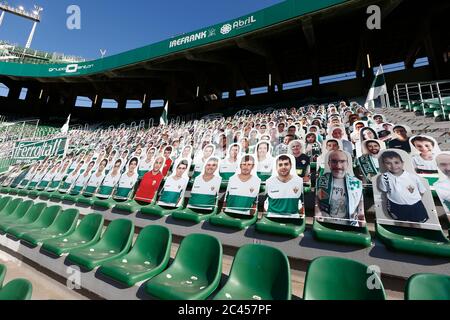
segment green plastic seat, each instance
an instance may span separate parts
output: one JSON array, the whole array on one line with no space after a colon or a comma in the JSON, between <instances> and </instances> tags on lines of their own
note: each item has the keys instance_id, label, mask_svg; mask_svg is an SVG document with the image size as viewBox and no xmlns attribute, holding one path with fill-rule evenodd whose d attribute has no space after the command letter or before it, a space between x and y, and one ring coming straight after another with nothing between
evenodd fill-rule
<instances>
[{"instance_id":1,"label":"green plastic seat","mask_svg":"<svg viewBox=\"0 0 450 320\"><path fill-rule=\"evenodd\" d=\"M52 224L47 228L43 230L39 230L30 232L23 235L21 239L36 246L46 240L63 237L65 237L70 234L74 231L78 221L79 215L79 209L66 209L58 215Z\"/></svg>"},{"instance_id":2,"label":"green plastic seat","mask_svg":"<svg viewBox=\"0 0 450 320\"><path fill-rule=\"evenodd\" d=\"M212 216L209 220L210 223L214 225L231 228L241 230L245 229L249 227L257 222L258 215L257 211L253 216L248 216L231 213L226 213L222 211L218 215Z\"/></svg>"},{"instance_id":3,"label":"green plastic seat","mask_svg":"<svg viewBox=\"0 0 450 320\"><path fill-rule=\"evenodd\" d=\"M30 191L29 190L28 195L30 197L38 197L38 195L42 190L35 189Z\"/></svg>"},{"instance_id":4,"label":"green plastic seat","mask_svg":"<svg viewBox=\"0 0 450 320\"><path fill-rule=\"evenodd\" d=\"M256 230L259 232L284 236L293 237L295 238L299 236L305 231L306 227L306 222L304 218L303 219L275 218L267 218L265 215L261 220L256 223Z\"/></svg>"},{"instance_id":5,"label":"green plastic seat","mask_svg":"<svg viewBox=\"0 0 450 320\"><path fill-rule=\"evenodd\" d=\"M0 216L0 224L2 223L13 222L18 220L22 218L26 213L33 205L34 204L32 200L28 200L28 201L21 202L17 207L11 214L4 216Z\"/></svg>"},{"instance_id":6,"label":"green plastic seat","mask_svg":"<svg viewBox=\"0 0 450 320\"><path fill-rule=\"evenodd\" d=\"M13 213L17 208L23 201L19 198L15 198L8 202L6 206L0 211L0 219L1 219Z\"/></svg>"},{"instance_id":7,"label":"green plastic seat","mask_svg":"<svg viewBox=\"0 0 450 320\"><path fill-rule=\"evenodd\" d=\"M16 221L24 216L26 213L33 205L34 204L32 200L26 200L28 201L23 201L19 203L15 210L10 213L6 215L0 216L0 223L3 222L7 222Z\"/></svg>"},{"instance_id":8,"label":"green plastic seat","mask_svg":"<svg viewBox=\"0 0 450 320\"><path fill-rule=\"evenodd\" d=\"M19 190L15 188L10 188L9 192L8 193L8 194L13 195L17 195Z\"/></svg>"},{"instance_id":9,"label":"green plastic seat","mask_svg":"<svg viewBox=\"0 0 450 320\"><path fill-rule=\"evenodd\" d=\"M250 244L240 248L235 257L231 269L229 277L225 285L217 294L213 300L291 300L291 290L290 267L287 256L280 250L269 246Z\"/></svg>"},{"instance_id":10,"label":"green plastic seat","mask_svg":"<svg viewBox=\"0 0 450 320\"><path fill-rule=\"evenodd\" d=\"M46 208L33 223L28 224L19 226L15 226L8 229L7 233L19 239L26 233L37 230L48 228L53 222L62 209L60 206L52 206Z\"/></svg>"},{"instance_id":11,"label":"green plastic seat","mask_svg":"<svg viewBox=\"0 0 450 320\"><path fill-rule=\"evenodd\" d=\"M134 225L131 220L123 219L119 219L111 222L99 242L91 246L84 248L71 251L68 257L68 261L84 267L88 270L92 270L94 268L112 260L120 258L127 254L131 246L134 233Z\"/></svg>"},{"instance_id":12,"label":"green plastic seat","mask_svg":"<svg viewBox=\"0 0 450 320\"><path fill-rule=\"evenodd\" d=\"M139 211L143 208L149 205L148 203L139 203L138 201L134 200L127 200L129 201L121 202L114 202L116 203L113 207L114 209L130 213L133 213Z\"/></svg>"},{"instance_id":13,"label":"green plastic seat","mask_svg":"<svg viewBox=\"0 0 450 320\"><path fill-rule=\"evenodd\" d=\"M96 198L92 195L90 196L86 196L88 195L84 194L80 197L78 197L76 202L80 204L82 204L89 205L89 206L93 205Z\"/></svg>"},{"instance_id":14,"label":"green plastic seat","mask_svg":"<svg viewBox=\"0 0 450 320\"><path fill-rule=\"evenodd\" d=\"M12 197L10 196L2 196L0 199L0 214L7 205L12 199Z\"/></svg>"},{"instance_id":15,"label":"green plastic seat","mask_svg":"<svg viewBox=\"0 0 450 320\"><path fill-rule=\"evenodd\" d=\"M2 288L6 273L6 267L4 265L0 264L0 289Z\"/></svg>"},{"instance_id":16,"label":"green plastic seat","mask_svg":"<svg viewBox=\"0 0 450 320\"><path fill-rule=\"evenodd\" d=\"M450 300L450 276L446 275L432 274L416 274L408 279L405 291L405 300Z\"/></svg>"},{"instance_id":17,"label":"green plastic seat","mask_svg":"<svg viewBox=\"0 0 450 320\"><path fill-rule=\"evenodd\" d=\"M312 261L308 268L305 280L303 299L306 300L385 300L386 297L383 285L379 276L375 273L370 275L368 266L356 261L337 257L321 257ZM370 282L372 287L368 286L370 276L375 280Z\"/></svg>"},{"instance_id":18,"label":"green plastic seat","mask_svg":"<svg viewBox=\"0 0 450 320\"><path fill-rule=\"evenodd\" d=\"M152 278L163 271L169 263L172 240L171 232L167 227L153 225L155 226L148 226L141 231L131 251L124 257L106 263L101 266L99 270L101 273L128 286L132 286L141 281Z\"/></svg>"},{"instance_id":19,"label":"green plastic seat","mask_svg":"<svg viewBox=\"0 0 450 320\"><path fill-rule=\"evenodd\" d=\"M21 196L27 196L29 191L26 189L22 189L18 191L17 194Z\"/></svg>"},{"instance_id":20,"label":"green plastic seat","mask_svg":"<svg viewBox=\"0 0 450 320\"><path fill-rule=\"evenodd\" d=\"M53 193L52 193L49 198L51 199L58 200L62 200L62 199L66 194L67 193L62 193L58 191L57 191Z\"/></svg>"},{"instance_id":21,"label":"green plastic seat","mask_svg":"<svg viewBox=\"0 0 450 320\"><path fill-rule=\"evenodd\" d=\"M0 224L0 229L1 231L6 232L11 228L24 225L30 224L36 220L42 212L47 206L45 203L40 203L31 207L26 213L23 217L15 221L5 222L2 221Z\"/></svg>"},{"instance_id":22,"label":"green plastic seat","mask_svg":"<svg viewBox=\"0 0 450 320\"><path fill-rule=\"evenodd\" d=\"M376 232L377 236L389 249L409 252L411 253L432 256L450 257L450 240L446 238L443 232L438 230L429 230L395 226L383 225L376 223Z\"/></svg>"},{"instance_id":23,"label":"green plastic seat","mask_svg":"<svg viewBox=\"0 0 450 320\"><path fill-rule=\"evenodd\" d=\"M8 194L10 192L11 188L9 187L1 187L0 189L0 193L4 194Z\"/></svg>"},{"instance_id":24,"label":"green plastic seat","mask_svg":"<svg viewBox=\"0 0 450 320\"><path fill-rule=\"evenodd\" d=\"M101 199L95 198L93 202L93 205L99 207L107 209L110 209L114 207L117 203L114 199L110 198L106 199Z\"/></svg>"},{"instance_id":25,"label":"green plastic seat","mask_svg":"<svg viewBox=\"0 0 450 320\"><path fill-rule=\"evenodd\" d=\"M176 208L168 208L154 204L150 204L139 209L142 214L155 216L159 217L163 217L171 215L174 211L182 209L185 206L183 206Z\"/></svg>"},{"instance_id":26,"label":"green plastic seat","mask_svg":"<svg viewBox=\"0 0 450 320\"><path fill-rule=\"evenodd\" d=\"M320 222L315 218L313 226L313 233L314 237L318 240L323 241L335 242L344 244L368 247L371 245L371 236L369 231L367 227L357 227L346 225L342 225L324 222Z\"/></svg>"},{"instance_id":27,"label":"green plastic seat","mask_svg":"<svg viewBox=\"0 0 450 320\"><path fill-rule=\"evenodd\" d=\"M222 271L222 246L219 240L212 236L204 234L191 234L182 241L174 260L167 270L148 281L145 287L145 291L150 295L159 299L170 300L202 300L208 298L216 289L220 282Z\"/></svg>"},{"instance_id":28,"label":"green plastic seat","mask_svg":"<svg viewBox=\"0 0 450 320\"><path fill-rule=\"evenodd\" d=\"M173 211L171 215L174 219L177 219L184 220L196 223L199 223L203 221L209 220L212 216L217 215L218 211L218 207L217 202L215 208L211 211L209 211L198 209L185 208Z\"/></svg>"},{"instance_id":29,"label":"green plastic seat","mask_svg":"<svg viewBox=\"0 0 450 320\"><path fill-rule=\"evenodd\" d=\"M57 238L49 240L43 241L42 249L55 255L60 256L73 250L80 249L94 245L99 240L104 222L104 217L100 214L96 213L94 214L90 214L84 217L80 222L78 226L73 233L65 237Z\"/></svg>"},{"instance_id":30,"label":"green plastic seat","mask_svg":"<svg viewBox=\"0 0 450 320\"><path fill-rule=\"evenodd\" d=\"M32 295L32 283L25 279L15 279L10 282L0 289L0 301L7 301L26 300L30 300Z\"/></svg>"}]
</instances>

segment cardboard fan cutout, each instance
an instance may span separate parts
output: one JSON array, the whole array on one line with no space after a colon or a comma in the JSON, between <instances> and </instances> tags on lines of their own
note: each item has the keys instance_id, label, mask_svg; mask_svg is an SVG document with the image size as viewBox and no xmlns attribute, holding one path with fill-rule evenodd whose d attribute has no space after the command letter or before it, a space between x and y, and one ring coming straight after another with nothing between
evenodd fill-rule
<instances>
[{"instance_id":1,"label":"cardboard fan cutout","mask_svg":"<svg viewBox=\"0 0 450 320\"><path fill-rule=\"evenodd\" d=\"M430 188L428 182L416 174L412 164L410 155L403 150L393 149L388 149L381 152L379 159L380 167L380 174L372 179L377 222L381 224L424 229L441 230L436 210Z\"/></svg>"}]
</instances>

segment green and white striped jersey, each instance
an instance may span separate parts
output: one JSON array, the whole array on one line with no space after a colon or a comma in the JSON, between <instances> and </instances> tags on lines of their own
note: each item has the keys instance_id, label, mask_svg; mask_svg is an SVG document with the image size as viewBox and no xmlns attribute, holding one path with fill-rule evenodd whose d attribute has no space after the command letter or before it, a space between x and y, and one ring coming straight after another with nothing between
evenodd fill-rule
<instances>
[{"instance_id":1,"label":"green and white striped jersey","mask_svg":"<svg viewBox=\"0 0 450 320\"><path fill-rule=\"evenodd\" d=\"M227 189L226 206L224 212L231 213L241 214L246 215L250 215L250 210L255 202L260 190L261 180L256 176L252 176L247 182L242 182L239 178L238 173L230 178Z\"/></svg>"},{"instance_id":2,"label":"green and white striped jersey","mask_svg":"<svg viewBox=\"0 0 450 320\"><path fill-rule=\"evenodd\" d=\"M189 201L188 208L194 209L213 210L216 203L217 195L220 189L222 178L218 176L214 176L214 178L207 182L203 179L203 175L199 175L195 180L191 192L191 197Z\"/></svg>"},{"instance_id":3,"label":"green and white striped jersey","mask_svg":"<svg viewBox=\"0 0 450 320\"><path fill-rule=\"evenodd\" d=\"M268 195L265 205L267 212L267 217L278 218L301 218L299 211L302 207L303 180L299 176L293 175L290 181L285 183L280 181L277 176L272 176L266 183L266 188Z\"/></svg>"},{"instance_id":4,"label":"green and white striped jersey","mask_svg":"<svg viewBox=\"0 0 450 320\"><path fill-rule=\"evenodd\" d=\"M174 176L170 176L165 182L161 196L158 202L158 205L169 207L176 207L180 199L184 198L184 195L189 179L188 177L183 176L178 180L174 180Z\"/></svg>"},{"instance_id":5,"label":"green and white striped jersey","mask_svg":"<svg viewBox=\"0 0 450 320\"><path fill-rule=\"evenodd\" d=\"M221 162L219 171L221 176L223 180L227 181L235 174L238 169L238 161L232 162L228 159L230 158L227 158Z\"/></svg>"}]
</instances>

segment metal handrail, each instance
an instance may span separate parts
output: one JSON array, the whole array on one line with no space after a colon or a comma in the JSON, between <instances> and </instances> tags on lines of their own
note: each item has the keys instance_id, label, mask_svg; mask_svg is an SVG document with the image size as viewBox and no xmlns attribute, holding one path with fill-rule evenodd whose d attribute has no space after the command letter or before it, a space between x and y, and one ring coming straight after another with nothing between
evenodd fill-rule
<instances>
[{"instance_id":1,"label":"metal handrail","mask_svg":"<svg viewBox=\"0 0 450 320\"><path fill-rule=\"evenodd\" d=\"M449 104L444 104L443 99L450 96L450 80L440 80L442 81L427 82L405 83L400 83L395 85L393 91L394 100L397 107L401 107L402 102L406 102L410 107L412 103L416 103L423 104L426 100L433 99L438 99L437 105L439 105L441 109L441 113L444 120L448 119L448 113L445 108ZM448 85L449 88L443 88L444 85Z\"/></svg>"}]
</instances>

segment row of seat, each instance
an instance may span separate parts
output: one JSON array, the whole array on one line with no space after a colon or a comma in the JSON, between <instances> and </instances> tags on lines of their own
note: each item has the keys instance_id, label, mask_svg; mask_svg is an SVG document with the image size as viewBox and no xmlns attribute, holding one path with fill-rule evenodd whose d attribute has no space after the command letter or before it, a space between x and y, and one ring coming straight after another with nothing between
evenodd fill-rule
<instances>
[{"instance_id":1,"label":"row of seat","mask_svg":"<svg viewBox=\"0 0 450 320\"><path fill-rule=\"evenodd\" d=\"M440 102L438 98L427 99L420 101L421 100L413 101L400 101L400 108L409 111L415 112L416 115L422 115L426 117L433 117L437 120L450 120L450 97L443 97Z\"/></svg>"},{"instance_id":2,"label":"row of seat","mask_svg":"<svg viewBox=\"0 0 450 320\"><path fill-rule=\"evenodd\" d=\"M16 279L12 280L5 285L4 284L4 280L6 275L7 269L5 265L0 264L0 301L11 300L30 300L32 295L32 290L33 288L31 282L25 279Z\"/></svg>"},{"instance_id":3,"label":"row of seat","mask_svg":"<svg viewBox=\"0 0 450 320\"><path fill-rule=\"evenodd\" d=\"M213 212L204 213L204 211L186 208L186 200L182 207L170 210L158 206L155 201L149 205L139 206L141 214L162 217L170 215L175 219L187 220L192 223L199 223L203 221L208 221L214 225L241 230L254 225L258 232L289 237L298 237L306 230L306 219L280 219L263 217L260 221L257 220L258 212L248 217L218 211L218 201ZM450 257L450 241L441 230L426 230L396 226L386 225L375 223L376 235L388 248L398 251L405 251L410 253L431 256ZM320 241L341 243L341 244L365 247L371 246L372 240L368 227L358 227L334 224L319 221L315 218L312 230L314 237ZM93 207L98 202L116 203L117 209L122 210L129 206L129 202L117 203L113 200L94 200ZM15 194L17 190L3 187L0 191Z\"/></svg>"},{"instance_id":4,"label":"row of seat","mask_svg":"<svg viewBox=\"0 0 450 320\"><path fill-rule=\"evenodd\" d=\"M78 221L78 211L73 209L62 211L59 206L46 207L43 203L30 206L30 202L13 199L0 212L0 224L4 226L9 223L13 228L3 227L2 230L32 245L42 244L42 249L57 256L68 253L67 260L88 270L98 267L100 273L125 285L132 286L141 281L149 280L145 285L145 290L150 296L161 299L205 299L211 296L219 287L222 274L222 246L219 240L212 236L204 234L191 234L182 241L174 261L169 265L172 236L168 228L161 226L148 226L141 231L133 245L134 226L132 221L123 219L112 221L103 233L103 217L99 214L91 214L84 217L76 227L74 223L65 223L71 226L57 230L58 220ZM277 299L286 300L291 298L291 286L289 262L287 256L277 248L261 245L248 245L239 249L234 259L229 278L223 287L215 294L214 299L256 299ZM385 299L386 296L379 276L375 273L372 278L373 286L367 287L368 272L369 268L362 263L340 258L324 257L313 261L309 267L305 282L304 299ZM450 292L450 277L434 275L417 275L411 279L407 286L406 297L422 299L450 298L445 292ZM52 223L47 222L47 227L36 228L36 221L52 220L47 217L54 218ZM40 216L32 222L24 223L35 216ZM3 197L0 201L0 208L6 202ZM16 209L10 212L17 202ZM434 288L426 288L432 284Z\"/></svg>"}]
</instances>

